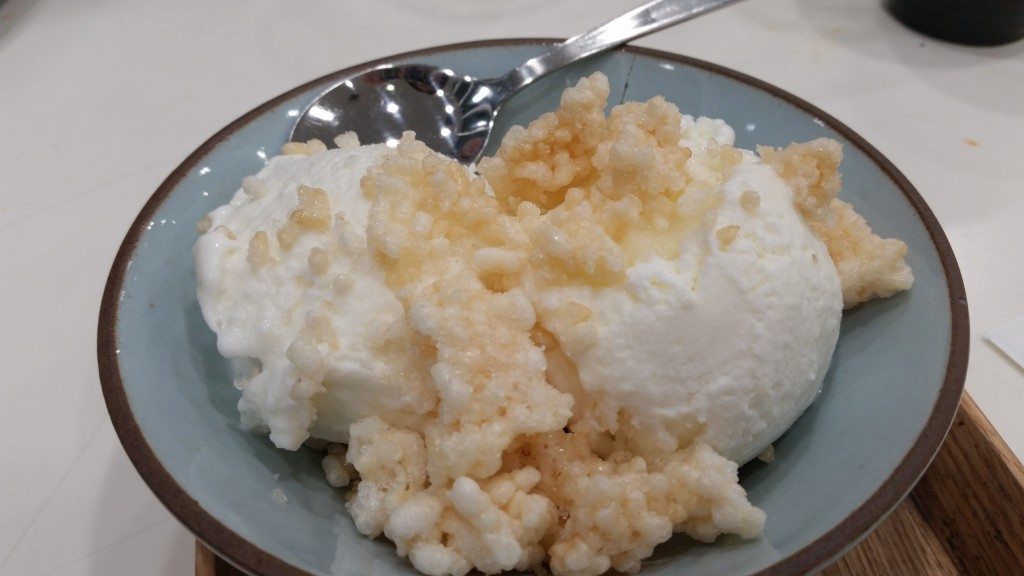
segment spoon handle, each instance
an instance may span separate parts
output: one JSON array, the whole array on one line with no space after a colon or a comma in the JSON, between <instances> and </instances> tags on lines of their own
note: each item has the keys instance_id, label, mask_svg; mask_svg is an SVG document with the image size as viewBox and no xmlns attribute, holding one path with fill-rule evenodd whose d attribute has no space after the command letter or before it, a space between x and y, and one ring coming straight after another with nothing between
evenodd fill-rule
<instances>
[{"instance_id":1,"label":"spoon handle","mask_svg":"<svg viewBox=\"0 0 1024 576\"><path fill-rule=\"evenodd\" d=\"M510 95L536 80L583 58L615 47L634 39L701 15L735 1L731 0L654 0L632 10L602 25L569 39L548 52L526 62L512 71L501 82Z\"/></svg>"}]
</instances>

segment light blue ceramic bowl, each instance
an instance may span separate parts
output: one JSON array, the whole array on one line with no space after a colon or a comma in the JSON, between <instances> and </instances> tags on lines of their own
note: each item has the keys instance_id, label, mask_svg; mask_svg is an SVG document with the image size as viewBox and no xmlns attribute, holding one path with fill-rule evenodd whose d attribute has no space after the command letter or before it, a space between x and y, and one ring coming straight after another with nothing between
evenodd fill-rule
<instances>
[{"instance_id":1,"label":"light blue ceramic bowl","mask_svg":"<svg viewBox=\"0 0 1024 576\"><path fill-rule=\"evenodd\" d=\"M593 59L541 81L514 99L502 113L496 135L556 107L562 89L598 69L610 78L613 102L663 95L687 113L723 118L737 129L738 146L781 145L827 135L845 144L843 197L854 204L879 234L905 239L916 281L910 292L848 311L823 394L776 445L776 460L772 465L750 464L743 469L743 482L752 502L768 513L764 537L749 542L726 537L711 545L698 545L678 537L659 547L642 574L685 574L692 576L807 573L824 565L862 538L906 494L930 462L950 424L962 390L968 349L967 307L957 266L945 237L930 210L908 181L869 144L824 112L772 86L721 67L662 52L627 48ZM117 432L137 469L164 504L203 541L232 562L253 574L386 575L415 573L388 542L359 536L344 509L342 493L327 486L314 453L276 450L266 438L240 430L230 365L217 354L214 336L203 323L196 300L191 248L196 238L195 224L210 210L228 200L244 176L257 172L285 141L296 115L321 91L346 76L382 62L374 62L312 81L253 110L208 140L166 179L132 225L113 265L101 308L98 349L103 390ZM398 56L389 61L442 65L479 77L492 77L543 51L553 41L521 40L452 45ZM277 488L287 497L287 504L271 496Z\"/></svg>"}]
</instances>

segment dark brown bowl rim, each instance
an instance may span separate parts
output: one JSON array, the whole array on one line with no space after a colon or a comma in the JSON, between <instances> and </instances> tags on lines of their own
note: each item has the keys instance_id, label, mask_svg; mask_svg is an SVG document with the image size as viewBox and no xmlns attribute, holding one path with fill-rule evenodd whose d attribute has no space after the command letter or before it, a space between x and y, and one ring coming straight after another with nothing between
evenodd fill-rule
<instances>
[{"instance_id":1,"label":"dark brown bowl rim","mask_svg":"<svg viewBox=\"0 0 1024 576\"><path fill-rule=\"evenodd\" d=\"M563 40L543 38L485 40L445 45L408 52L368 62L317 78L278 96L248 112L209 138L171 173L148 200L129 229L117 253L105 287L99 315L97 349L101 387L114 428L128 456L148 486L172 514L210 548L235 565L252 574L282 576L313 576L250 543L207 512L174 480L151 449L133 415L123 385L116 351L118 305L128 266L138 242L149 221L174 188L205 155L250 121L286 100L309 89L397 59L425 56L439 52L495 46L522 45L552 45ZM672 61L734 79L775 96L823 121L864 153L897 184L924 224L938 253L948 283L952 333L945 379L928 421L911 448L881 487L838 525L808 545L751 576L785 576L803 574L824 567L863 538L894 509L922 475L940 447L958 407L965 380L969 345L968 309L962 278L952 249L935 216L917 190L891 162L853 130L815 106L775 86L742 73L712 63L659 50L626 46L624 52Z\"/></svg>"}]
</instances>

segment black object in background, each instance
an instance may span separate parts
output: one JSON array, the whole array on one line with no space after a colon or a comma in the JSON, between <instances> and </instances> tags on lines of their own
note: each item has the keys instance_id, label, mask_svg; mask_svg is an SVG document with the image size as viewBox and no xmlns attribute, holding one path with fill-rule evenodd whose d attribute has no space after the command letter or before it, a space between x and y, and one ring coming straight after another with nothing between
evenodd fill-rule
<instances>
[{"instance_id":1,"label":"black object in background","mask_svg":"<svg viewBox=\"0 0 1024 576\"><path fill-rule=\"evenodd\" d=\"M1024 0L886 0L885 5L893 15L907 26L930 36L956 43L978 45L997 45L1009 43L1024 38Z\"/></svg>"}]
</instances>

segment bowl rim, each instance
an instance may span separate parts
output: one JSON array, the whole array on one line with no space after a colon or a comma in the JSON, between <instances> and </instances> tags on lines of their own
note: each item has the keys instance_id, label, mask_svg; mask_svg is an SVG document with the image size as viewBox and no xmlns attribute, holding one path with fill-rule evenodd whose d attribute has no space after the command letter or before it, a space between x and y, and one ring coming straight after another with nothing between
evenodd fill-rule
<instances>
[{"instance_id":1,"label":"bowl rim","mask_svg":"<svg viewBox=\"0 0 1024 576\"><path fill-rule=\"evenodd\" d=\"M355 65L320 77L285 92L252 109L211 136L170 173L144 205L127 232L113 262L103 293L98 319L97 348L99 375L106 406L120 442L141 477L169 512L204 543L235 566L258 575L305 576L314 575L271 554L233 531L203 508L172 477L147 442L131 410L121 376L117 350L117 328L120 299L128 267L148 222L179 183L207 154L252 120L300 93L395 60L426 56L440 52L502 46L551 46L565 40L552 38L510 38L454 43L410 51ZM804 574L825 566L859 542L898 505L923 474L937 452L952 423L964 388L969 348L969 317L963 280L951 246L931 209L907 178L871 144L840 121L805 100L764 81L720 65L670 52L627 45L616 50L632 54L671 61L735 80L780 99L808 113L844 137L868 157L896 184L918 215L938 253L949 291L951 337L944 381L925 426L891 474L869 498L832 529L805 546L750 576L784 576Z\"/></svg>"}]
</instances>

